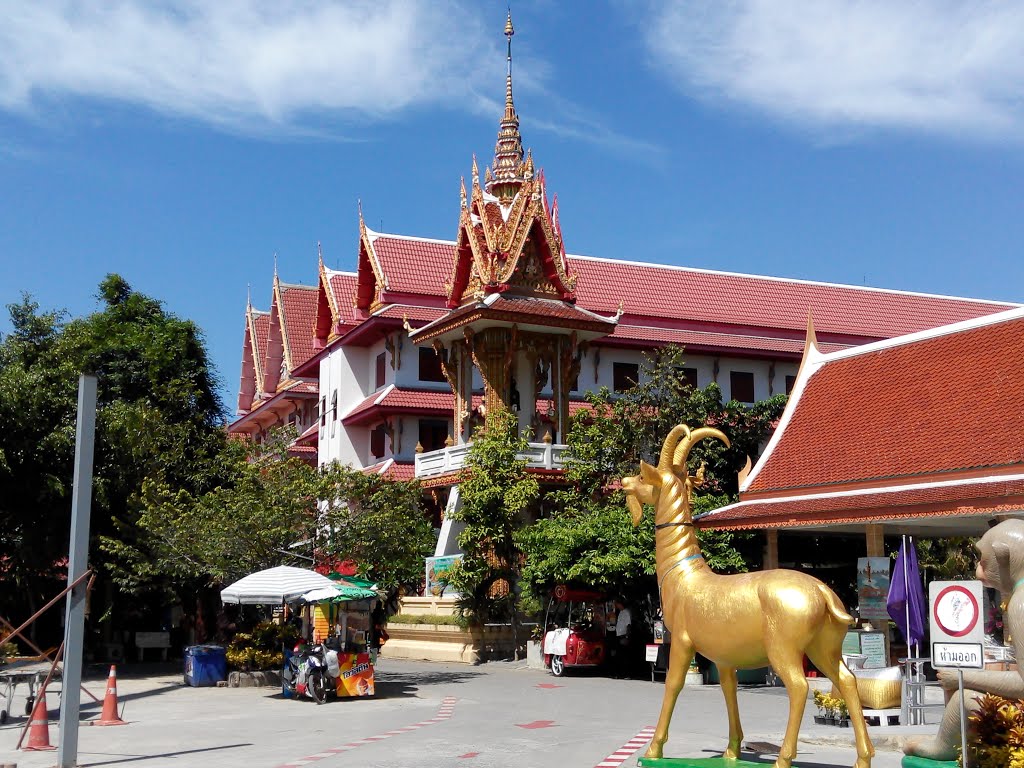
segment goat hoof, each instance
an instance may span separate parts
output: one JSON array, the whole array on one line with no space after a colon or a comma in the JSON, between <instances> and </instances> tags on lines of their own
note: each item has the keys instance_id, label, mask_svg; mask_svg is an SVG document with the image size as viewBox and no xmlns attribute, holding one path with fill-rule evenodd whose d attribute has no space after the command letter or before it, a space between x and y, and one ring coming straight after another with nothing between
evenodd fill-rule
<instances>
[{"instance_id":1,"label":"goat hoof","mask_svg":"<svg viewBox=\"0 0 1024 768\"><path fill-rule=\"evenodd\" d=\"M647 758L659 759L663 757L663 749L661 745L655 745L653 742L649 747L644 756Z\"/></svg>"}]
</instances>

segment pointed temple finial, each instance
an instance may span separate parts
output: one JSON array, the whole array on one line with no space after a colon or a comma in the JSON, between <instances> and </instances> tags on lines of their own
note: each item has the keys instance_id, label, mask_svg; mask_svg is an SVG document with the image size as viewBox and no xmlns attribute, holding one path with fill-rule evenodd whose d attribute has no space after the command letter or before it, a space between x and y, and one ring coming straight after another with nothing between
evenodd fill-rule
<instances>
[{"instance_id":1,"label":"pointed temple finial","mask_svg":"<svg viewBox=\"0 0 1024 768\"><path fill-rule=\"evenodd\" d=\"M278 280L278 254L276 250L273 255L274 273L274 279L276 283Z\"/></svg>"},{"instance_id":2,"label":"pointed temple finial","mask_svg":"<svg viewBox=\"0 0 1024 768\"><path fill-rule=\"evenodd\" d=\"M462 208L467 207L467 194L464 176L460 177L460 204Z\"/></svg>"},{"instance_id":3,"label":"pointed temple finial","mask_svg":"<svg viewBox=\"0 0 1024 768\"><path fill-rule=\"evenodd\" d=\"M505 35L507 39L507 63L506 94L504 114L500 123L493 166L493 178L487 186L489 192L504 200L510 200L515 194L524 181L524 171L522 139L519 130L519 120L513 102L511 41L514 31L509 10L505 27Z\"/></svg>"},{"instance_id":4,"label":"pointed temple finial","mask_svg":"<svg viewBox=\"0 0 1024 768\"><path fill-rule=\"evenodd\" d=\"M322 246L321 241L318 240L317 245L318 255L318 259L319 267L322 269L324 265L322 254Z\"/></svg>"},{"instance_id":5,"label":"pointed temple finial","mask_svg":"<svg viewBox=\"0 0 1024 768\"><path fill-rule=\"evenodd\" d=\"M251 281L247 285L247 310L251 312L252 308L251 293Z\"/></svg>"},{"instance_id":6,"label":"pointed temple finial","mask_svg":"<svg viewBox=\"0 0 1024 768\"><path fill-rule=\"evenodd\" d=\"M360 222L364 221L363 220L363 212L361 202L361 198L357 198L357 204L358 214Z\"/></svg>"},{"instance_id":7,"label":"pointed temple finial","mask_svg":"<svg viewBox=\"0 0 1024 768\"><path fill-rule=\"evenodd\" d=\"M472 182L473 186L479 186L479 173L476 155L475 156L475 152L472 157Z\"/></svg>"}]
</instances>

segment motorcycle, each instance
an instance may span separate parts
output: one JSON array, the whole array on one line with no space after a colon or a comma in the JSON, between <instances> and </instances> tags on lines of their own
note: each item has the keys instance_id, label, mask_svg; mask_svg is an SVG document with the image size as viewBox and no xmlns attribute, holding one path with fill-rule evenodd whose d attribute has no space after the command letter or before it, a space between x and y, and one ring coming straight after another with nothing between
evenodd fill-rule
<instances>
[{"instance_id":1,"label":"motorcycle","mask_svg":"<svg viewBox=\"0 0 1024 768\"><path fill-rule=\"evenodd\" d=\"M318 705L326 702L329 691L336 691L337 679L340 674L340 665L337 652L320 643L311 647L302 644L296 645L283 670L282 676L283 690L287 696L307 696L315 701Z\"/></svg>"}]
</instances>

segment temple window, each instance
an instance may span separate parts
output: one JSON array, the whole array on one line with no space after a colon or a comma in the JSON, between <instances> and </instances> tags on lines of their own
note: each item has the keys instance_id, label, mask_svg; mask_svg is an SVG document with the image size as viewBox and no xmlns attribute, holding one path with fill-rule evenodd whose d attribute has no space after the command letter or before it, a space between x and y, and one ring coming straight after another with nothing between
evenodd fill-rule
<instances>
[{"instance_id":1,"label":"temple window","mask_svg":"<svg viewBox=\"0 0 1024 768\"><path fill-rule=\"evenodd\" d=\"M754 388L754 377L752 372L732 371L730 374L730 395L732 400L745 403L751 403L755 402Z\"/></svg>"},{"instance_id":2,"label":"temple window","mask_svg":"<svg viewBox=\"0 0 1024 768\"><path fill-rule=\"evenodd\" d=\"M338 393L335 389L332 396L331 407L332 417L331 436L333 437L335 432L337 419L337 405Z\"/></svg>"},{"instance_id":3,"label":"temple window","mask_svg":"<svg viewBox=\"0 0 1024 768\"><path fill-rule=\"evenodd\" d=\"M381 352L376 356L375 375L375 389L380 389L385 385L386 357L386 352Z\"/></svg>"},{"instance_id":4,"label":"temple window","mask_svg":"<svg viewBox=\"0 0 1024 768\"><path fill-rule=\"evenodd\" d=\"M796 375L787 375L785 378L785 394L790 395L794 386L795 386L796 379Z\"/></svg>"},{"instance_id":5,"label":"temple window","mask_svg":"<svg viewBox=\"0 0 1024 768\"><path fill-rule=\"evenodd\" d=\"M437 450L445 447L445 442L448 436L449 428L447 420L421 419L419 422L419 442L425 452Z\"/></svg>"},{"instance_id":6,"label":"temple window","mask_svg":"<svg viewBox=\"0 0 1024 768\"><path fill-rule=\"evenodd\" d=\"M421 347L418 352L419 356L418 363L418 379L422 382L445 382L446 380L442 369L440 356L432 349Z\"/></svg>"},{"instance_id":7,"label":"temple window","mask_svg":"<svg viewBox=\"0 0 1024 768\"><path fill-rule=\"evenodd\" d=\"M320 411L320 426L323 427L326 425L326 414L327 410L326 401L326 397L321 398Z\"/></svg>"},{"instance_id":8,"label":"temple window","mask_svg":"<svg viewBox=\"0 0 1024 768\"><path fill-rule=\"evenodd\" d=\"M615 362L613 365L613 387L615 392L620 393L627 391L637 384L639 377L639 365L636 363L629 363Z\"/></svg>"},{"instance_id":9,"label":"temple window","mask_svg":"<svg viewBox=\"0 0 1024 768\"><path fill-rule=\"evenodd\" d=\"M386 433L385 426L382 422L370 432L370 452L373 457L377 459L383 458L385 453L385 443Z\"/></svg>"},{"instance_id":10,"label":"temple window","mask_svg":"<svg viewBox=\"0 0 1024 768\"><path fill-rule=\"evenodd\" d=\"M696 389L698 386L697 368L683 368L682 374L684 379L691 388Z\"/></svg>"}]
</instances>

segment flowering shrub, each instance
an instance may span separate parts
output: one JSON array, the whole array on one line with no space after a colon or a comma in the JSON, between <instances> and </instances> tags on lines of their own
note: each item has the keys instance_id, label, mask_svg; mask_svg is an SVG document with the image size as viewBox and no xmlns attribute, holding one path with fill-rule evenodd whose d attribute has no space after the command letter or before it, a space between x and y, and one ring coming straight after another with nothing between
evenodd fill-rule
<instances>
[{"instance_id":1,"label":"flowering shrub","mask_svg":"<svg viewBox=\"0 0 1024 768\"><path fill-rule=\"evenodd\" d=\"M280 625L267 621L256 625L250 633L236 633L225 652L227 663L233 668L247 670L260 670L278 668L283 665L282 647L293 644L298 636L297 629L288 625Z\"/></svg>"},{"instance_id":2,"label":"flowering shrub","mask_svg":"<svg viewBox=\"0 0 1024 768\"><path fill-rule=\"evenodd\" d=\"M968 745L971 765L977 768L1024 768L1024 700L1010 700L989 694L979 698L979 709L970 715L969 719L975 733Z\"/></svg>"}]
</instances>

